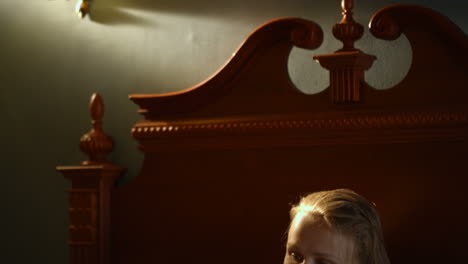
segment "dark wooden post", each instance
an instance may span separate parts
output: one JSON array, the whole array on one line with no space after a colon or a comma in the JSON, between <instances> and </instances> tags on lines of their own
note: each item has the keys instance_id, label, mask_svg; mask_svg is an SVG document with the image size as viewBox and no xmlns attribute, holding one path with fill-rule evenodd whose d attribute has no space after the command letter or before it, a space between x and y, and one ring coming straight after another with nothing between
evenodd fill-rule
<instances>
[{"instance_id":1,"label":"dark wooden post","mask_svg":"<svg viewBox=\"0 0 468 264\"><path fill-rule=\"evenodd\" d=\"M110 201L112 188L116 180L122 173L125 169L115 165L106 160L106 154L113 150L113 142L111 138L102 131L102 121L104 110L104 105L101 98L98 94L93 94L90 103L90 111L92 119L92 129L80 138L80 149L88 155L89 159L83 162L78 166L60 166L56 169L61 172L64 176L72 182L72 187L70 191L70 205L69 209L70 221L69 231L70 259L70 264L110 264Z\"/></svg>"},{"instance_id":2,"label":"dark wooden post","mask_svg":"<svg viewBox=\"0 0 468 264\"><path fill-rule=\"evenodd\" d=\"M354 47L354 42L361 38L363 34L363 26L355 22L352 15L352 11L354 4L354 0L342 0L341 4L343 11L343 17L341 21L333 27L333 35L338 39L343 42L343 47L332 54L314 56L314 59L318 61L320 65L330 71L330 91L332 103L355 103L361 101L361 83L364 79L364 71L368 70L371 66L376 57L371 55L366 54Z\"/></svg>"}]
</instances>

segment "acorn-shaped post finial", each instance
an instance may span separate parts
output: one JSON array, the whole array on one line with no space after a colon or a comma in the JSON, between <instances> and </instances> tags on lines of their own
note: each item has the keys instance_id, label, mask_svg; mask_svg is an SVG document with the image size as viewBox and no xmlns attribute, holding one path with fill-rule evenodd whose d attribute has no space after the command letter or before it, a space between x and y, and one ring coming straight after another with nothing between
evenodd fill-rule
<instances>
[{"instance_id":1,"label":"acorn-shaped post finial","mask_svg":"<svg viewBox=\"0 0 468 264\"><path fill-rule=\"evenodd\" d=\"M104 105L103 101L101 97L98 93L94 93L91 98L89 108L92 119L92 129L87 133L82 136L80 140L80 147L81 151L87 154L89 158L88 160L82 162L82 165L95 165L109 163L106 159L106 155L113 150L113 141L111 137L104 133L102 129L102 121L104 113Z\"/></svg>"}]
</instances>

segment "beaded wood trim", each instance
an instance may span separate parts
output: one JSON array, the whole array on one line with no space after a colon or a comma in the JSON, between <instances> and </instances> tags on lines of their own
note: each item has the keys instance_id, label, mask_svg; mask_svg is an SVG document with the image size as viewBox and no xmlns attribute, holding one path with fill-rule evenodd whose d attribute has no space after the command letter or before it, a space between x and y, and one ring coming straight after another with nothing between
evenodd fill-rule
<instances>
[{"instance_id":1,"label":"beaded wood trim","mask_svg":"<svg viewBox=\"0 0 468 264\"><path fill-rule=\"evenodd\" d=\"M280 119L244 120L240 118L233 120L224 119L163 122L151 122L147 121L136 125L132 130L133 136L137 138L144 138L159 135L171 135L191 133L200 133L210 131L223 132L227 133L231 132L250 132L270 130L338 130L373 129L396 128L409 128L456 125L468 125L468 112L437 112L433 113L425 112L417 112L415 113L404 113L365 115L337 118L332 118Z\"/></svg>"}]
</instances>

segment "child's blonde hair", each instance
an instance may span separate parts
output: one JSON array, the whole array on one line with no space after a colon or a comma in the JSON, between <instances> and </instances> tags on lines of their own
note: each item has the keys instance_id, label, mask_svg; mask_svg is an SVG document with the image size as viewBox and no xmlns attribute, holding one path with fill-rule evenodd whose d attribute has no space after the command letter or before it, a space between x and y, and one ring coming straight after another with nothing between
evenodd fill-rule
<instances>
[{"instance_id":1,"label":"child's blonde hair","mask_svg":"<svg viewBox=\"0 0 468 264\"><path fill-rule=\"evenodd\" d=\"M378 214L373 204L360 195L349 189L335 189L337 190L324 191L312 193L302 198L298 205L294 206L290 211L291 221L299 214L305 214L311 217L312 221L323 222L330 228L344 234L352 237L356 246L356 258L360 264L390 264L384 245L383 235L381 225Z\"/></svg>"}]
</instances>

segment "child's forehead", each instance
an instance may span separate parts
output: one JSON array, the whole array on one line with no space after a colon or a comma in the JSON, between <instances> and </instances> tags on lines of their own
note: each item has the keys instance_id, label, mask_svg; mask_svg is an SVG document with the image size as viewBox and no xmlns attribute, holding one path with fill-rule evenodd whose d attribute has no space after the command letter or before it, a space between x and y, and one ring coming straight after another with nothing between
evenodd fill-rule
<instances>
[{"instance_id":1,"label":"child's forehead","mask_svg":"<svg viewBox=\"0 0 468 264\"><path fill-rule=\"evenodd\" d=\"M305 214L303 215L298 215L293 221L288 237L288 248L300 251L305 255L311 256L326 255L339 260L336 262L349 264L351 259L354 257L354 242L351 237L335 230L329 227L325 222L322 217L316 215L312 216Z\"/></svg>"},{"instance_id":2,"label":"child's forehead","mask_svg":"<svg viewBox=\"0 0 468 264\"><path fill-rule=\"evenodd\" d=\"M294 218L292 219L291 226L303 225L307 225L322 226L329 227L323 215L317 212L311 211L298 211Z\"/></svg>"}]
</instances>

